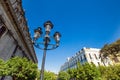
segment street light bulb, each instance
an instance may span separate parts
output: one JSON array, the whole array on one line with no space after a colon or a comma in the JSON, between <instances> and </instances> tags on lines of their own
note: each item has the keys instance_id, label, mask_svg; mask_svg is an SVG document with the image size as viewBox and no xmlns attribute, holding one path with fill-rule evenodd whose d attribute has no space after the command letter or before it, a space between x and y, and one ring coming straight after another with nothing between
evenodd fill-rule
<instances>
[{"instance_id":1,"label":"street light bulb","mask_svg":"<svg viewBox=\"0 0 120 80\"><path fill-rule=\"evenodd\" d=\"M35 32L34 37L35 40L39 38L41 36L42 32L42 28L38 27L38 28L34 30L34 34Z\"/></svg>"},{"instance_id":2,"label":"street light bulb","mask_svg":"<svg viewBox=\"0 0 120 80\"><path fill-rule=\"evenodd\" d=\"M40 37L40 33L39 32L35 32L34 37L35 38L39 38Z\"/></svg>"},{"instance_id":3,"label":"street light bulb","mask_svg":"<svg viewBox=\"0 0 120 80\"><path fill-rule=\"evenodd\" d=\"M50 31L53 27L53 25L51 21L48 21L44 23L45 30L46 32L50 32Z\"/></svg>"},{"instance_id":4,"label":"street light bulb","mask_svg":"<svg viewBox=\"0 0 120 80\"><path fill-rule=\"evenodd\" d=\"M59 32L55 32L54 37L54 38L58 44L59 40L60 41L61 34Z\"/></svg>"},{"instance_id":5,"label":"street light bulb","mask_svg":"<svg viewBox=\"0 0 120 80\"><path fill-rule=\"evenodd\" d=\"M50 32L51 28L51 26L50 25L46 25L46 31L49 32Z\"/></svg>"}]
</instances>

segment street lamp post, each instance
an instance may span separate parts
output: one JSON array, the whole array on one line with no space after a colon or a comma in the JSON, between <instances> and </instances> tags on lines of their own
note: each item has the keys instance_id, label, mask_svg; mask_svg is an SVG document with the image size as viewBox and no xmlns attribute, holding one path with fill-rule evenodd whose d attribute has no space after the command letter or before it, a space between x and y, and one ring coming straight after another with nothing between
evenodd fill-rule
<instances>
[{"instance_id":1,"label":"street lamp post","mask_svg":"<svg viewBox=\"0 0 120 80\"><path fill-rule=\"evenodd\" d=\"M45 65L46 53L47 50L51 50L55 49L59 46L60 38L61 36L59 32L55 32L52 38L50 35L50 32L53 27L53 25L51 21L48 21L44 23L45 30L45 34L43 38L43 42L37 42L38 38L43 37L41 35L43 34L42 30L43 29L39 27L36 29L34 31L33 43L36 48L44 50L42 61L41 70L40 76L40 80L43 80L44 78L44 69ZM53 37L55 41L55 44L51 43L50 42ZM41 45L45 46L42 48Z\"/></svg>"}]
</instances>

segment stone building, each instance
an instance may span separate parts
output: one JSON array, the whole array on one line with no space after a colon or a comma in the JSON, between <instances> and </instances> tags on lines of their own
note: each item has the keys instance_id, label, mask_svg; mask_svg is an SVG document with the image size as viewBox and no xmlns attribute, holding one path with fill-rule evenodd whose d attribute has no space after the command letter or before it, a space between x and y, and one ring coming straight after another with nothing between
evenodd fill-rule
<instances>
[{"instance_id":1,"label":"stone building","mask_svg":"<svg viewBox=\"0 0 120 80\"><path fill-rule=\"evenodd\" d=\"M32 43L30 36L30 35L27 23L25 16L25 13L22 7L22 1L20 0L0 0L0 59L2 59L6 61L7 60L15 56L24 57L28 58L28 59L33 61L34 63L38 63L37 59ZM3 79L6 80L12 80L12 78L8 76L7 76ZM0 78L1 80L1 76Z\"/></svg>"},{"instance_id":2,"label":"stone building","mask_svg":"<svg viewBox=\"0 0 120 80\"><path fill-rule=\"evenodd\" d=\"M25 16L25 13L22 7L22 1L20 0L0 0L0 58L4 60L8 60L10 58L15 56L26 57L30 60L31 60L36 63L38 62L37 59L32 43L30 36L30 35L27 23Z\"/></svg>"},{"instance_id":3,"label":"stone building","mask_svg":"<svg viewBox=\"0 0 120 80\"><path fill-rule=\"evenodd\" d=\"M71 68L76 68L77 67L77 63L80 62L80 64L83 64L87 62L89 63L93 63L97 66L101 65L106 66L110 65L111 63L112 65L112 61L108 58L107 57L106 61L102 62L100 56L99 58L100 53L100 49L94 48L85 48L84 46L84 48L80 50L80 51L75 54L75 56L73 56L70 58L68 58L66 62L62 65L60 69L61 71L65 71Z\"/></svg>"}]
</instances>

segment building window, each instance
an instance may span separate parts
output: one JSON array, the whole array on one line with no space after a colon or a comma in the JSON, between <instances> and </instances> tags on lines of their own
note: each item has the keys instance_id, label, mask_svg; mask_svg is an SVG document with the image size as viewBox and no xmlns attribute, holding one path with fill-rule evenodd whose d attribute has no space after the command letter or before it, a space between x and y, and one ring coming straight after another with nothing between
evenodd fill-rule
<instances>
[{"instance_id":1,"label":"building window","mask_svg":"<svg viewBox=\"0 0 120 80\"><path fill-rule=\"evenodd\" d=\"M106 66L104 61L103 64L105 66Z\"/></svg>"},{"instance_id":2,"label":"building window","mask_svg":"<svg viewBox=\"0 0 120 80\"><path fill-rule=\"evenodd\" d=\"M94 55L96 59L98 59L95 53Z\"/></svg>"},{"instance_id":3,"label":"building window","mask_svg":"<svg viewBox=\"0 0 120 80\"><path fill-rule=\"evenodd\" d=\"M2 16L0 16L0 38L6 30L6 29L3 22Z\"/></svg>"},{"instance_id":4,"label":"building window","mask_svg":"<svg viewBox=\"0 0 120 80\"><path fill-rule=\"evenodd\" d=\"M90 59L92 59L91 55L89 54Z\"/></svg>"},{"instance_id":5,"label":"building window","mask_svg":"<svg viewBox=\"0 0 120 80\"><path fill-rule=\"evenodd\" d=\"M78 56L78 58L78 63L80 60Z\"/></svg>"},{"instance_id":6,"label":"building window","mask_svg":"<svg viewBox=\"0 0 120 80\"><path fill-rule=\"evenodd\" d=\"M0 38L6 30L7 29L3 26L0 26Z\"/></svg>"},{"instance_id":7,"label":"building window","mask_svg":"<svg viewBox=\"0 0 120 80\"><path fill-rule=\"evenodd\" d=\"M82 56L81 57L81 61L83 61Z\"/></svg>"},{"instance_id":8,"label":"building window","mask_svg":"<svg viewBox=\"0 0 120 80\"><path fill-rule=\"evenodd\" d=\"M84 60L87 60L86 57L85 53L84 56Z\"/></svg>"},{"instance_id":9,"label":"building window","mask_svg":"<svg viewBox=\"0 0 120 80\"><path fill-rule=\"evenodd\" d=\"M79 55L79 61L81 61L81 57Z\"/></svg>"},{"instance_id":10,"label":"building window","mask_svg":"<svg viewBox=\"0 0 120 80\"><path fill-rule=\"evenodd\" d=\"M98 66L100 66L100 62L98 62Z\"/></svg>"}]
</instances>

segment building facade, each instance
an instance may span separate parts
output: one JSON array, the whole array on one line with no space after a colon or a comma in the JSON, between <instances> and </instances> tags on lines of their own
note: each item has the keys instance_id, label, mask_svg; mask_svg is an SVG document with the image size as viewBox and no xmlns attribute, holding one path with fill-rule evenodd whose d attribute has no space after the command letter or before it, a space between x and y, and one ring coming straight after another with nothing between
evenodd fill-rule
<instances>
[{"instance_id":1,"label":"building facade","mask_svg":"<svg viewBox=\"0 0 120 80\"><path fill-rule=\"evenodd\" d=\"M30 36L30 35L27 23L25 16L25 12L23 10L22 5L22 1L20 0L0 0L0 58L4 60L7 60L11 58L12 57L16 56L25 57L29 59L30 60L31 60L36 63L38 62L37 59L32 43Z\"/></svg>"},{"instance_id":2,"label":"building facade","mask_svg":"<svg viewBox=\"0 0 120 80\"><path fill-rule=\"evenodd\" d=\"M102 62L100 56L99 58L100 53L100 49L94 48L85 48L84 46L84 48L80 50L80 51L75 54L75 56L73 56L70 58L68 58L66 62L62 65L60 69L61 71L65 71L71 68L76 68L77 67L77 63L80 62L80 64L83 64L87 62L89 63L93 63L97 66L101 65L106 66L110 65L111 64L112 64L111 60L109 58L105 60L107 61Z\"/></svg>"},{"instance_id":3,"label":"building facade","mask_svg":"<svg viewBox=\"0 0 120 80\"><path fill-rule=\"evenodd\" d=\"M0 59L2 59L6 61L7 60L15 56L24 57L25 57L34 62L34 63L38 63L37 59L33 46L30 36L30 35L27 23L25 16L25 13L22 7L22 0L0 0ZM9 76L7 76L3 78L5 79L3 80L11 80L13 79ZM1 80L1 76L0 78Z\"/></svg>"}]
</instances>

